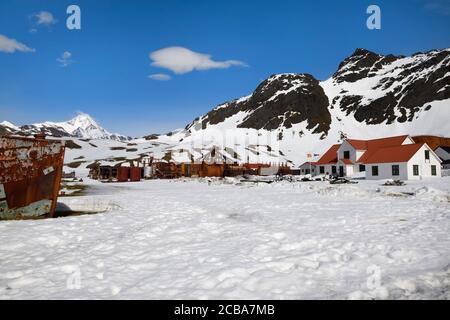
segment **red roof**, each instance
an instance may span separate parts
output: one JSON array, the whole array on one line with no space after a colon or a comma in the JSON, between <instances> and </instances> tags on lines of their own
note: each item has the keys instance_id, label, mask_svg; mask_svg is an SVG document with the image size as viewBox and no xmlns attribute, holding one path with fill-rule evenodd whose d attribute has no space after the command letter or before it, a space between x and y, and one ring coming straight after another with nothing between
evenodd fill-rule
<instances>
[{"instance_id":1,"label":"red roof","mask_svg":"<svg viewBox=\"0 0 450 320\"><path fill-rule=\"evenodd\" d=\"M364 154L355 162L359 163L369 163L368 160L373 161L379 157L379 153L380 149L383 149L403 146L402 144L408 137L408 135L404 135L398 136L378 139L367 140L345 139L351 146L357 150L365 150ZM338 160L337 157L337 152L341 145L342 144L336 144L331 147L320 159L316 164L319 165L332 164L336 164ZM346 164L354 164L348 159L340 159ZM378 154L377 158L373 158L374 154Z\"/></svg>"},{"instance_id":2,"label":"red roof","mask_svg":"<svg viewBox=\"0 0 450 320\"><path fill-rule=\"evenodd\" d=\"M357 150L367 150L367 145L368 141L364 140L360 140L348 139L346 141Z\"/></svg>"},{"instance_id":3,"label":"red roof","mask_svg":"<svg viewBox=\"0 0 450 320\"><path fill-rule=\"evenodd\" d=\"M354 163L349 159L341 159L338 161L342 162L347 165L351 165Z\"/></svg>"},{"instance_id":4,"label":"red roof","mask_svg":"<svg viewBox=\"0 0 450 320\"><path fill-rule=\"evenodd\" d=\"M378 149L383 148L398 146L401 146L402 144L408 136L406 135L402 135L404 136L398 136L379 139L368 140L367 143L367 148L364 150L368 150L356 161L359 163L366 163L367 161Z\"/></svg>"},{"instance_id":5,"label":"red roof","mask_svg":"<svg viewBox=\"0 0 450 320\"><path fill-rule=\"evenodd\" d=\"M366 164L385 163L397 163L406 162L410 160L424 144L423 143L419 144L411 144L389 147L376 149L365 161Z\"/></svg>"},{"instance_id":6,"label":"red roof","mask_svg":"<svg viewBox=\"0 0 450 320\"><path fill-rule=\"evenodd\" d=\"M337 152L341 144L335 144L316 162L317 165L332 164L336 163L337 161Z\"/></svg>"}]
</instances>

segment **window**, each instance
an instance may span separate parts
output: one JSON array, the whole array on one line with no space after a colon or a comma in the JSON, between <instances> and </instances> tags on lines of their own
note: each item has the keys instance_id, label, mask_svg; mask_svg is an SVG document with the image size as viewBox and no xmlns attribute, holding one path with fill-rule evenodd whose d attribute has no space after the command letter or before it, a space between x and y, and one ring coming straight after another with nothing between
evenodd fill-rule
<instances>
[{"instance_id":1,"label":"window","mask_svg":"<svg viewBox=\"0 0 450 320\"><path fill-rule=\"evenodd\" d=\"M379 172L378 171L378 166L372 166L372 176L378 176Z\"/></svg>"},{"instance_id":2,"label":"window","mask_svg":"<svg viewBox=\"0 0 450 320\"><path fill-rule=\"evenodd\" d=\"M425 150L425 160L430 160L430 151L429 150Z\"/></svg>"},{"instance_id":3,"label":"window","mask_svg":"<svg viewBox=\"0 0 450 320\"><path fill-rule=\"evenodd\" d=\"M365 165L360 164L359 167L359 171L361 172L365 172L366 168L365 169Z\"/></svg>"},{"instance_id":4,"label":"window","mask_svg":"<svg viewBox=\"0 0 450 320\"><path fill-rule=\"evenodd\" d=\"M399 174L399 165L392 165L392 175L395 176L399 176L400 172Z\"/></svg>"},{"instance_id":5,"label":"window","mask_svg":"<svg viewBox=\"0 0 450 320\"><path fill-rule=\"evenodd\" d=\"M332 174L336 174L337 172L337 167L336 166L332 166Z\"/></svg>"},{"instance_id":6,"label":"window","mask_svg":"<svg viewBox=\"0 0 450 320\"><path fill-rule=\"evenodd\" d=\"M413 165L413 174L414 176L418 176L419 174L419 165Z\"/></svg>"},{"instance_id":7,"label":"window","mask_svg":"<svg viewBox=\"0 0 450 320\"><path fill-rule=\"evenodd\" d=\"M325 173L325 169L324 166L320 166L319 168L320 172L320 174L324 174Z\"/></svg>"},{"instance_id":8,"label":"window","mask_svg":"<svg viewBox=\"0 0 450 320\"><path fill-rule=\"evenodd\" d=\"M350 151L344 151L344 159L350 159Z\"/></svg>"},{"instance_id":9,"label":"window","mask_svg":"<svg viewBox=\"0 0 450 320\"><path fill-rule=\"evenodd\" d=\"M437 174L437 169L436 165L431 165L431 174L432 176L436 176Z\"/></svg>"}]
</instances>

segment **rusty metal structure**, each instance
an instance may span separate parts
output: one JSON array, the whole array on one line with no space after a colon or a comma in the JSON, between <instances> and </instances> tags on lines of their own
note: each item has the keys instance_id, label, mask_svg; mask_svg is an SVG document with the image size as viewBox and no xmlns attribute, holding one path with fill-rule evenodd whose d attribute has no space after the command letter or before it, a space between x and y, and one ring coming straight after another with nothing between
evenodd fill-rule
<instances>
[{"instance_id":1,"label":"rusty metal structure","mask_svg":"<svg viewBox=\"0 0 450 320\"><path fill-rule=\"evenodd\" d=\"M190 162L176 163L170 160L160 159L155 159L151 156L150 158L137 163L130 164L130 166L123 166L127 161L116 164L113 168L112 166L90 165L90 172L89 176L93 179L122 182L132 181L130 182L140 181L142 178L147 179L171 179L183 177L233 177L245 175L286 175L293 174L287 163L278 164L266 163L246 163L242 164L234 163L232 164L224 162L220 163L196 162Z\"/></svg>"},{"instance_id":2,"label":"rusty metal structure","mask_svg":"<svg viewBox=\"0 0 450 320\"><path fill-rule=\"evenodd\" d=\"M63 168L65 147L63 141L51 140L46 140L44 135L36 135L35 138L15 137L0 137L0 219L18 219L35 218L41 216L47 216L54 217L57 200Z\"/></svg>"},{"instance_id":3,"label":"rusty metal structure","mask_svg":"<svg viewBox=\"0 0 450 320\"><path fill-rule=\"evenodd\" d=\"M142 172L143 168L139 167L131 167L130 170L130 181L133 182L137 182L141 180Z\"/></svg>"},{"instance_id":4,"label":"rusty metal structure","mask_svg":"<svg viewBox=\"0 0 450 320\"><path fill-rule=\"evenodd\" d=\"M130 168L128 167L123 167L121 166L117 168L117 181L120 182L127 182L129 178L130 172Z\"/></svg>"}]
</instances>

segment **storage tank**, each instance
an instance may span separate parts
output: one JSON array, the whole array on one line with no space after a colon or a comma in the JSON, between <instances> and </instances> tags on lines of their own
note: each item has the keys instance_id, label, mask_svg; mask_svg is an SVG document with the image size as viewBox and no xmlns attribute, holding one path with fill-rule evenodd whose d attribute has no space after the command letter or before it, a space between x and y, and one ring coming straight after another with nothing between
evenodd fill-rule
<instances>
[{"instance_id":1,"label":"storage tank","mask_svg":"<svg viewBox=\"0 0 450 320\"><path fill-rule=\"evenodd\" d=\"M135 182L140 181L141 179L141 168L139 167L131 167L130 170L130 181Z\"/></svg>"},{"instance_id":2,"label":"storage tank","mask_svg":"<svg viewBox=\"0 0 450 320\"><path fill-rule=\"evenodd\" d=\"M117 172L117 178L118 182L127 182L129 179L129 167L124 167L120 166L122 167L118 167Z\"/></svg>"}]
</instances>

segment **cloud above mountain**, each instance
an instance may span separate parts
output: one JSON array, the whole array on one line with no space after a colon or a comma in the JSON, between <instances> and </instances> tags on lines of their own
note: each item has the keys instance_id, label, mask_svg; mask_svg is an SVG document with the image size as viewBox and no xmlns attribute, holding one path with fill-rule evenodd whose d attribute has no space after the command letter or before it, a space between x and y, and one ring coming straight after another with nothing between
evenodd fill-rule
<instances>
[{"instance_id":1,"label":"cloud above mountain","mask_svg":"<svg viewBox=\"0 0 450 320\"><path fill-rule=\"evenodd\" d=\"M197 70L222 69L226 69L235 66L245 67L247 64L241 61L236 60L216 61L213 60L211 55L207 54L199 53L183 47L168 47L150 53L149 56L152 61L151 66L168 69L177 74L183 74Z\"/></svg>"},{"instance_id":2,"label":"cloud above mountain","mask_svg":"<svg viewBox=\"0 0 450 320\"><path fill-rule=\"evenodd\" d=\"M13 53L17 51L24 52L35 52L35 49L31 48L26 45L22 43L21 43L15 39L12 39L0 34L0 52Z\"/></svg>"}]
</instances>

